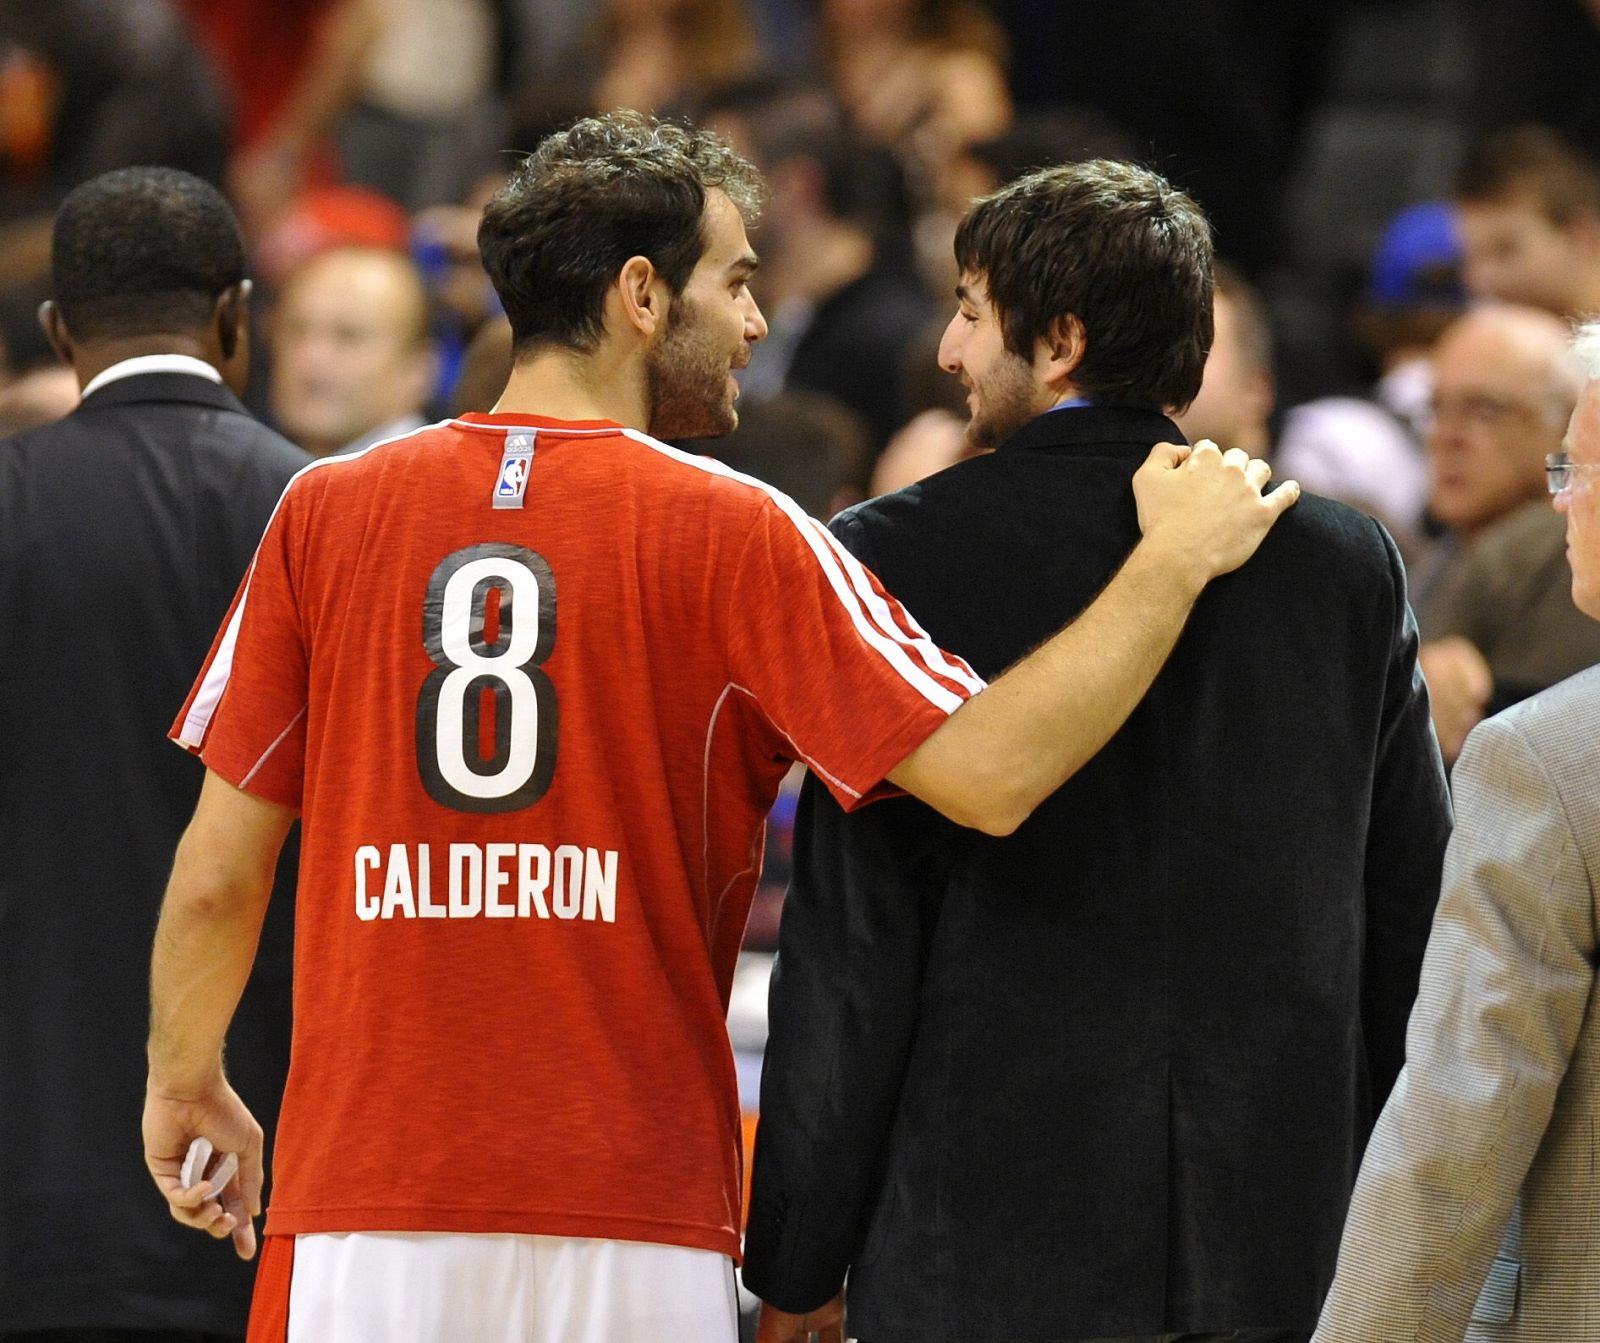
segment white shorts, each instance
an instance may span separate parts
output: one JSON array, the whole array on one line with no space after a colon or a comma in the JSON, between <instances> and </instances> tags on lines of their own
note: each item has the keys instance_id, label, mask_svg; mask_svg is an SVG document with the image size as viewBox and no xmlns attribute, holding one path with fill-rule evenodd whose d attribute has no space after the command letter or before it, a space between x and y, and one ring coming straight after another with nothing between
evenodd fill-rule
<instances>
[{"instance_id":1,"label":"white shorts","mask_svg":"<svg viewBox=\"0 0 1600 1343\"><path fill-rule=\"evenodd\" d=\"M353 1233L295 1236L287 1296L287 1343L598 1343L736 1343L738 1306L733 1263L727 1256L709 1250L633 1242L507 1234Z\"/></svg>"}]
</instances>

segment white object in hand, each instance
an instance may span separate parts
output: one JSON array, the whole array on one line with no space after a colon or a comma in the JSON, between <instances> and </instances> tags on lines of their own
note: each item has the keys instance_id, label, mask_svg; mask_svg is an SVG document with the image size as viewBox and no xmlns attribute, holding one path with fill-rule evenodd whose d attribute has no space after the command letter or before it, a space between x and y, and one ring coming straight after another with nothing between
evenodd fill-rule
<instances>
[{"instance_id":1,"label":"white object in hand","mask_svg":"<svg viewBox=\"0 0 1600 1343\"><path fill-rule=\"evenodd\" d=\"M238 1169L238 1159L235 1153L224 1154L210 1171L206 1170L214 1154L214 1148L209 1140L201 1135L191 1142L181 1167L180 1178L183 1189L191 1188L205 1178L212 1182L212 1190L207 1199L220 1198L222 1190Z\"/></svg>"}]
</instances>

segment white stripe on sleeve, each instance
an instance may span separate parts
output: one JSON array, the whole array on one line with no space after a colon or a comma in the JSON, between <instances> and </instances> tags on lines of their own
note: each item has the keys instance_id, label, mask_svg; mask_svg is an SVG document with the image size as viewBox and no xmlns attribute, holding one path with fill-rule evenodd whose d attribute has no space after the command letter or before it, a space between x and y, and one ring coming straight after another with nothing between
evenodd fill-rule
<instances>
[{"instance_id":1,"label":"white stripe on sleeve","mask_svg":"<svg viewBox=\"0 0 1600 1343\"><path fill-rule=\"evenodd\" d=\"M177 742L185 748L196 749L200 747L230 677L234 652L260 548L259 543L246 576L244 588L216 654L207 668L202 682L186 716ZM312 460L289 479L263 530L263 542L295 483L311 471L352 462L385 445L439 427L448 421L442 421L381 440L357 451Z\"/></svg>"},{"instance_id":2,"label":"white stripe on sleeve","mask_svg":"<svg viewBox=\"0 0 1600 1343\"><path fill-rule=\"evenodd\" d=\"M930 671L956 682L975 694L986 688L986 683L961 660L952 660L921 626L907 607L900 605L912 637L908 639L895 622L884 597L873 588L865 567L819 520L810 520L835 553L867 610L884 631L901 638L918 653Z\"/></svg>"},{"instance_id":3,"label":"white stripe on sleeve","mask_svg":"<svg viewBox=\"0 0 1600 1343\"><path fill-rule=\"evenodd\" d=\"M967 699L947 688L911 659L907 651L917 641L896 627L887 632L871 619L860 597L850 583L831 546L820 539L818 533L829 534L785 494L763 482L741 474L713 460L681 452L637 430L625 428L621 431L628 437L683 464L757 488L778 505L811 550L829 584L862 639L881 654L909 685L946 713L954 713Z\"/></svg>"}]
</instances>

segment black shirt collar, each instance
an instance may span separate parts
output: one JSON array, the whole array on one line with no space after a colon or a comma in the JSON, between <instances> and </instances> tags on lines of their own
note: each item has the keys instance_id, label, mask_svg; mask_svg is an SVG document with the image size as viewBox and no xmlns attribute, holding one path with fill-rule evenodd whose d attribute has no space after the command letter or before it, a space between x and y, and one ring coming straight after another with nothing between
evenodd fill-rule
<instances>
[{"instance_id":1,"label":"black shirt collar","mask_svg":"<svg viewBox=\"0 0 1600 1343\"><path fill-rule=\"evenodd\" d=\"M1103 454L1107 447L1126 445L1145 455L1155 442L1164 441L1182 444L1187 442L1178 426L1159 410L1139 407L1089 405L1052 410L1037 417L1021 428L1001 445L999 451L1094 448Z\"/></svg>"}]
</instances>

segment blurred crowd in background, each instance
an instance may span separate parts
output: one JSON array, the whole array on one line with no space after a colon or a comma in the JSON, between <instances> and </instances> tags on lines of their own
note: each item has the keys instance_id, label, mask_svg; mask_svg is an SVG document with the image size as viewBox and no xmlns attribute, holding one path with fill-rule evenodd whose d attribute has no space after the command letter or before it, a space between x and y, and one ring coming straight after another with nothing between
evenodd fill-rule
<instances>
[{"instance_id":1,"label":"blurred crowd in background","mask_svg":"<svg viewBox=\"0 0 1600 1343\"><path fill-rule=\"evenodd\" d=\"M1600 630L1571 607L1560 520L1545 503L1544 455L1559 451L1580 380L1565 362L1567 323L1600 304L1600 0L1129 0L1093 5L1051 0L0 0L0 433L44 422L71 410L78 388L44 343L34 313L48 293L51 212L70 188L102 170L143 162L180 166L224 185L245 223L255 275L252 409L314 455L345 451L462 410L491 407L510 364L510 334L476 258L477 213L520 151L580 114L625 105L714 127L760 165L773 195L753 240L763 259L755 289L772 331L742 379L741 428L702 449L782 488L817 516L936 471L966 453L964 389L937 367L937 343L952 306L954 226L969 201L1033 166L1092 157L1132 158L1157 168L1199 200L1213 221L1221 257L1216 340L1201 397L1180 420L1186 434L1273 455L1281 472L1380 516L1406 553L1440 739L1448 759L1481 716L1600 660ZM785 807L779 804L766 889L782 892ZM775 898L752 917L753 945L775 937Z\"/></svg>"}]
</instances>

